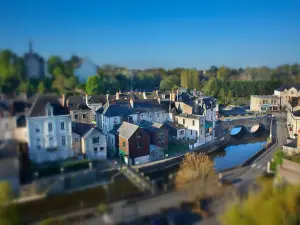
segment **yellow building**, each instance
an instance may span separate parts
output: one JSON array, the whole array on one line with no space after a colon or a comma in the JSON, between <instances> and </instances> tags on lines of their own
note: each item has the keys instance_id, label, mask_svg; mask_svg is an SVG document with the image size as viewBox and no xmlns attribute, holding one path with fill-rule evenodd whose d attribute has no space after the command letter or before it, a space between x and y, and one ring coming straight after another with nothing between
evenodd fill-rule
<instances>
[{"instance_id":1,"label":"yellow building","mask_svg":"<svg viewBox=\"0 0 300 225\"><path fill-rule=\"evenodd\" d=\"M261 112L265 112L272 111L270 112L279 111L280 107L280 99L278 96L274 95L251 95L250 104L250 110L253 111Z\"/></svg>"}]
</instances>

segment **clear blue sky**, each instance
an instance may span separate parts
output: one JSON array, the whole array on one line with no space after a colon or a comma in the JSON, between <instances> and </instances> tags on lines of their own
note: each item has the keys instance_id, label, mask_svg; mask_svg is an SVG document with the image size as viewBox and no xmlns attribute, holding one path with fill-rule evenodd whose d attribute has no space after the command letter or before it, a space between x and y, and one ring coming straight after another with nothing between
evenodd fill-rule
<instances>
[{"instance_id":1,"label":"clear blue sky","mask_svg":"<svg viewBox=\"0 0 300 225\"><path fill-rule=\"evenodd\" d=\"M300 62L300 0L292 0L180 0L89 0L85 1L69 0L2 0L0 8L0 49L9 48L19 54L23 54L28 48L28 40L33 40L35 50L46 58L54 54L60 55L66 59L73 54L90 57L97 64L111 63L132 68L161 67L167 68L180 67L194 67L203 69L215 65L225 65L234 67L255 66L263 65L274 66L281 64Z\"/></svg>"}]
</instances>

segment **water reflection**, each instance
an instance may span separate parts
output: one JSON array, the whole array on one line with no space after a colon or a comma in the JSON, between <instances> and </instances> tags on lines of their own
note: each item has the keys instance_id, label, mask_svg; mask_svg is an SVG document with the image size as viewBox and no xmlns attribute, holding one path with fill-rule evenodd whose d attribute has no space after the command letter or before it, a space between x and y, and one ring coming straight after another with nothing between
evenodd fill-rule
<instances>
[{"instance_id":1,"label":"water reflection","mask_svg":"<svg viewBox=\"0 0 300 225\"><path fill-rule=\"evenodd\" d=\"M215 167L217 171L227 169L241 164L249 158L254 154L263 148L263 147L266 143L266 141L262 141L260 142L250 143L246 144L234 145L228 146L223 150L218 153L212 157L215 163Z\"/></svg>"}]
</instances>

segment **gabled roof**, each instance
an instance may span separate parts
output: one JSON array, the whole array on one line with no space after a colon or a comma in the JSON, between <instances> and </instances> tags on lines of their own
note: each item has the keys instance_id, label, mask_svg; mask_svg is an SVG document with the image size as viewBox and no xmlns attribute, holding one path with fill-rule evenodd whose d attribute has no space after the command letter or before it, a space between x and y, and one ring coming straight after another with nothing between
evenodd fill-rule
<instances>
[{"instance_id":1,"label":"gabled roof","mask_svg":"<svg viewBox=\"0 0 300 225\"><path fill-rule=\"evenodd\" d=\"M130 109L127 105L113 104L109 104L107 103L96 112L100 112L104 115L108 117L113 117L120 116L124 117L128 116L132 113Z\"/></svg>"},{"instance_id":2,"label":"gabled roof","mask_svg":"<svg viewBox=\"0 0 300 225\"><path fill-rule=\"evenodd\" d=\"M126 139L128 139L138 130L139 126L127 122L123 122L118 130L119 134L119 136L121 136Z\"/></svg>"},{"instance_id":3,"label":"gabled roof","mask_svg":"<svg viewBox=\"0 0 300 225\"><path fill-rule=\"evenodd\" d=\"M293 84L284 84L280 87L275 90L280 91L289 90L291 88L295 88L298 92L300 89L300 83L297 83Z\"/></svg>"},{"instance_id":4,"label":"gabled roof","mask_svg":"<svg viewBox=\"0 0 300 225\"><path fill-rule=\"evenodd\" d=\"M84 97L82 96L69 96L68 101L68 106L70 110L77 110L78 105L83 104L85 104Z\"/></svg>"},{"instance_id":5,"label":"gabled roof","mask_svg":"<svg viewBox=\"0 0 300 225\"><path fill-rule=\"evenodd\" d=\"M77 134L83 138L85 139L94 131L100 132L97 128L90 124L80 123L78 122L74 124L73 132Z\"/></svg>"},{"instance_id":6,"label":"gabled roof","mask_svg":"<svg viewBox=\"0 0 300 225\"><path fill-rule=\"evenodd\" d=\"M55 116L64 115L68 115L69 113L68 109L67 107L63 107L60 103L57 96L53 95L39 95L34 102L28 114L28 117L33 117L46 116L46 111L45 106L49 103L53 108L53 115Z\"/></svg>"},{"instance_id":7,"label":"gabled roof","mask_svg":"<svg viewBox=\"0 0 300 225\"><path fill-rule=\"evenodd\" d=\"M176 129L186 129L184 126L178 123L169 121L166 121L165 124L168 128L169 127Z\"/></svg>"}]
</instances>

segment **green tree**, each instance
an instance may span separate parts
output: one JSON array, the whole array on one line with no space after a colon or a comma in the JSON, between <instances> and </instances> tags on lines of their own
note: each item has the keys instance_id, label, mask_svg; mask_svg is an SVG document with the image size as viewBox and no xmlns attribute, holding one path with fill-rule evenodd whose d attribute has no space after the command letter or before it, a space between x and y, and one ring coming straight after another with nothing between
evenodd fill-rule
<instances>
[{"instance_id":1,"label":"green tree","mask_svg":"<svg viewBox=\"0 0 300 225\"><path fill-rule=\"evenodd\" d=\"M87 81L86 88L86 93L89 94L98 94L103 92L103 87L101 79L99 76L95 75L96 76L90 76Z\"/></svg>"},{"instance_id":2,"label":"green tree","mask_svg":"<svg viewBox=\"0 0 300 225\"><path fill-rule=\"evenodd\" d=\"M223 66L219 68L217 72L217 79L219 80L223 80L223 81L228 79L230 72L231 71L227 68Z\"/></svg>"},{"instance_id":3,"label":"green tree","mask_svg":"<svg viewBox=\"0 0 300 225\"><path fill-rule=\"evenodd\" d=\"M20 219L15 206L14 204L10 204L10 202L12 199L12 193L11 188L8 182L0 182L0 224L3 225L19 225L20 223Z\"/></svg>"},{"instance_id":4,"label":"green tree","mask_svg":"<svg viewBox=\"0 0 300 225\"><path fill-rule=\"evenodd\" d=\"M56 76L52 84L52 88L55 92L56 91L60 93L63 93L64 92L65 84L65 78L61 75L57 75L59 76Z\"/></svg>"},{"instance_id":5,"label":"green tree","mask_svg":"<svg viewBox=\"0 0 300 225\"><path fill-rule=\"evenodd\" d=\"M45 86L43 82L40 82L38 86L38 92L41 94L45 93L45 89L46 91Z\"/></svg>"},{"instance_id":6,"label":"green tree","mask_svg":"<svg viewBox=\"0 0 300 225\"><path fill-rule=\"evenodd\" d=\"M221 88L220 90L219 97L222 103L226 102L225 101L226 95L225 97L225 92L224 88Z\"/></svg>"},{"instance_id":7,"label":"green tree","mask_svg":"<svg viewBox=\"0 0 300 225\"><path fill-rule=\"evenodd\" d=\"M163 91L171 90L172 86L173 86L171 81L169 79L165 79L161 81L160 84L160 90Z\"/></svg>"},{"instance_id":8,"label":"green tree","mask_svg":"<svg viewBox=\"0 0 300 225\"><path fill-rule=\"evenodd\" d=\"M227 95L227 102L230 103L231 103L232 97L232 92L229 88Z\"/></svg>"},{"instance_id":9,"label":"green tree","mask_svg":"<svg viewBox=\"0 0 300 225\"><path fill-rule=\"evenodd\" d=\"M264 181L260 186L260 191L256 192L252 191L248 195L244 200L238 199L234 203L230 205L223 215L219 218L222 225L263 225L267 224L278 225L295 225L300 223L300 210L299 203L300 195L300 188L297 186L293 186L289 185L282 187L277 187L273 185L273 182L268 182Z\"/></svg>"},{"instance_id":10,"label":"green tree","mask_svg":"<svg viewBox=\"0 0 300 225\"><path fill-rule=\"evenodd\" d=\"M181 73L181 86L184 87L188 87L189 83L189 75L187 70L183 70Z\"/></svg>"}]
</instances>

